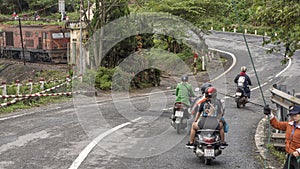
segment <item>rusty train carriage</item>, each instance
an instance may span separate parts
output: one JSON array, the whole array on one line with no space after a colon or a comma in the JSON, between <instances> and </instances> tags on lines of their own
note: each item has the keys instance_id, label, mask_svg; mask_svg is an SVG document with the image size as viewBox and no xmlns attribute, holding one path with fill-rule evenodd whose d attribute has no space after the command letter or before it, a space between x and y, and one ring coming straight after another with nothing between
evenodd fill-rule
<instances>
[{"instance_id":1,"label":"rusty train carriage","mask_svg":"<svg viewBox=\"0 0 300 169\"><path fill-rule=\"evenodd\" d=\"M67 63L67 54L69 46L70 40L70 30L66 29L59 26L47 25L49 26L41 25L22 25L22 33L24 50L25 60L34 62L39 61L46 62L63 63ZM13 25L0 25L0 57L3 58L24 59L22 49L21 39L19 26Z\"/></svg>"}]
</instances>

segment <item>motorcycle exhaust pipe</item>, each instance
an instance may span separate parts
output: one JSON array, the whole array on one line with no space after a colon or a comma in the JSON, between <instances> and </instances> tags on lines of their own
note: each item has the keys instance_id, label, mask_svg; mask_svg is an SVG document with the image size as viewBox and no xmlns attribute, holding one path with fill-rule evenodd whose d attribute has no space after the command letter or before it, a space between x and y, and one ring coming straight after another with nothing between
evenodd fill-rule
<instances>
[{"instance_id":1,"label":"motorcycle exhaust pipe","mask_svg":"<svg viewBox=\"0 0 300 169\"><path fill-rule=\"evenodd\" d=\"M204 155L204 153L201 149L197 148L195 153L197 153L195 154L199 157L203 157Z\"/></svg>"}]
</instances>

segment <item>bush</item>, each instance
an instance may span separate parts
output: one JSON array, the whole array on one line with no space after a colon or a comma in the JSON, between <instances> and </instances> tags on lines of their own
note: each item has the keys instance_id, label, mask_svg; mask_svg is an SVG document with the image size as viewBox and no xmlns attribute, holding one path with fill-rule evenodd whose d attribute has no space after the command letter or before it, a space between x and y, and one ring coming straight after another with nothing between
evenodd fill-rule
<instances>
[{"instance_id":1,"label":"bush","mask_svg":"<svg viewBox=\"0 0 300 169\"><path fill-rule=\"evenodd\" d=\"M112 77L115 71L115 69L111 69L103 67L99 67L96 74L95 81L95 87L103 90L109 90L111 89L112 81Z\"/></svg>"}]
</instances>

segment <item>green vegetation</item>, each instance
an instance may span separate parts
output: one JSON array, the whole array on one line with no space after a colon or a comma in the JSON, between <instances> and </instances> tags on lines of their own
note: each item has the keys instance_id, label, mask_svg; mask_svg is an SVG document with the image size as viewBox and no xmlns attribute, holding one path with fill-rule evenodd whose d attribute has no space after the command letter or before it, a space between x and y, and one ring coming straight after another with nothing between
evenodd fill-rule
<instances>
[{"instance_id":1,"label":"green vegetation","mask_svg":"<svg viewBox=\"0 0 300 169\"><path fill-rule=\"evenodd\" d=\"M280 50L279 46L284 46L286 56L292 57L295 51L300 48L299 44L300 36L300 7L299 0L284 1L272 0L255 0L251 1L245 0L207 0L205 1L193 0L101 0L90 0L91 4L96 3L93 20L88 23L89 37L98 30L110 22L123 16L131 15L137 15L141 12L164 12L178 16L198 27L200 31L192 30L202 39L201 33L208 33L212 26L216 30L221 30L223 29L233 31L234 27L239 32L243 32L246 28L248 33L254 33L256 30L258 34L263 35L267 33L271 38L263 43L266 44L273 43L276 45L268 52L275 52ZM121 86L112 86L112 79L114 75L124 75L131 80L129 88L133 88L148 87L149 85L156 85L150 77L160 76L161 72L159 69L152 69L150 66L156 63L152 58L164 59L165 63L170 67L174 66L172 63L174 58L180 58L188 66L192 67L192 49L180 40L170 36L155 34L142 34L137 33L137 35L129 37L114 45L101 62L101 66L95 71L88 72L89 76L86 78L94 78L95 87L104 90L108 90L114 87L123 90ZM1 5L0 10L0 19L5 18L12 18L11 14L15 11L22 17L24 16L32 18L35 11L43 18L51 20L51 24L64 24L61 22L52 22L60 19L61 15L58 11L58 4L57 0L42 0L38 1L30 0L22 0L16 1L4 0L0 0ZM128 57L142 50L140 49L149 49L150 53L144 52L142 59L138 56L132 60L132 65L148 65L149 69L140 72L136 72L140 67L123 68L119 64ZM80 0L66 0L66 11L71 21L72 20L78 21L80 16ZM94 67L96 64L96 57L100 49L95 49L91 53L91 62ZM129 27L135 27L140 23L147 22L146 18L142 18L138 23L123 23ZM23 24L43 24L39 21L23 21ZM158 52L152 49L161 49L170 53ZM119 79L121 80L118 84L124 83L127 79ZM152 25L142 25L146 28L152 28ZM83 5L85 10L88 7L86 1ZM9 24L17 24L17 21L10 21ZM201 69L201 64L197 63L198 68ZM29 89L22 89L22 93ZM89 82L92 79L84 79ZM286 61L284 57L282 64Z\"/></svg>"},{"instance_id":2,"label":"green vegetation","mask_svg":"<svg viewBox=\"0 0 300 169\"><path fill-rule=\"evenodd\" d=\"M212 27L216 30L222 30L223 26L227 30L233 31L233 28L236 28L238 32L245 32L239 28L247 29L249 33L254 33L255 29L261 35L266 34L272 38L263 44L273 43L279 46L271 48L269 52L274 52L278 51L281 44L285 47L286 56L292 57L296 50L300 48L299 42L300 38L300 28L299 24L300 20L300 5L299 0L284 1L272 0L255 0L251 1L243 0L239 1L233 0L209 0L205 1L193 0L130 0L90 0L90 4L96 3L95 17L89 25L90 33L99 28L107 23L117 18L130 14L130 12L166 12L180 17L190 22L204 30L208 30ZM6 0L0 0L1 5L0 10L0 17L5 16L11 18L11 14L15 11L21 15L26 14L28 18L33 16L35 10L44 18L55 20L60 19L61 15L58 11L58 4L57 0L43 0L39 1L27 0L12 1ZM79 20L80 1L66 0L66 10L70 20ZM88 4L84 2L84 8L86 9ZM36 22L32 22L27 24L41 23ZM134 45L132 39L130 44ZM115 53L112 51L111 56Z\"/></svg>"},{"instance_id":3,"label":"green vegetation","mask_svg":"<svg viewBox=\"0 0 300 169\"><path fill-rule=\"evenodd\" d=\"M277 151L273 145L269 144L268 143L267 147L271 154L275 156L277 159L278 161L279 159L280 163L284 164L286 159L286 155L284 151Z\"/></svg>"},{"instance_id":4,"label":"green vegetation","mask_svg":"<svg viewBox=\"0 0 300 169\"><path fill-rule=\"evenodd\" d=\"M214 0L201 1L195 0L188 0L184 1L178 0L140 0L137 6L132 6L133 10L138 11L144 11L167 12L181 17L189 21L203 29L208 30L212 27L216 30L222 30L223 26L227 30L233 31L233 28L236 28L238 32L245 32L239 28L248 29L248 33L254 33L255 29L262 36L265 32L272 38L264 43L265 44L273 43L278 46L271 48L269 52L274 52L278 51L280 45L284 45L286 54L286 56L292 57L296 50L300 48L299 42L300 38L299 33L300 35L300 5L299 0L284 1L272 0L252 0L254 1L243 0L239 1L235 0L222 0L224 1Z\"/></svg>"},{"instance_id":5,"label":"green vegetation","mask_svg":"<svg viewBox=\"0 0 300 169\"><path fill-rule=\"evenodd\" d=\"M2 114L14 112L18 110L24 109L28 109L34 107L38 107L43 105L47 105L50 103L57 103L69 100L72 97L66 96L52 96L48 97L41 97L39 98L35 97L21 101L18 102L9 106L1 107L0 108L0 114Z\"/></svg>"},{"instance_id":6,"label":"green vegetation","mask_svg":"<svg viewBox=\"0 0 300 169\"><path fill-rule=\"evenodd\" d=\"M26 109L32 107L36 107L41 105L45 105L50 103L54 103L66 100L67 99L71 97L65 96L49 96L45 97L43 96L41 97L32 97L28 99L23 100L9 106L0 107L0 113L7 113L12 112L18 109ZM14 84L12 85L8 85L7 88L7 95L16 95L17 89L16 85ZM65 85L61 88L59 88L52 91L49 93L53 93L66 92L71 91L71 86L67 87L67 85ZM25 94L30 94L30 87L28 86L20 86L20 95ZM44 89L49 89L62 83L63 82L52 82L54 83L49 83L44 85ZM32 94L41 92L41 85L39 84L35 84L34 86L33 84ZM0 104L13 101L15 99L13 98L7 98L6 100L2 99L0 100ZM0 92L1 94L3 89L1 89Z\"/></svg>"}]
</instances>

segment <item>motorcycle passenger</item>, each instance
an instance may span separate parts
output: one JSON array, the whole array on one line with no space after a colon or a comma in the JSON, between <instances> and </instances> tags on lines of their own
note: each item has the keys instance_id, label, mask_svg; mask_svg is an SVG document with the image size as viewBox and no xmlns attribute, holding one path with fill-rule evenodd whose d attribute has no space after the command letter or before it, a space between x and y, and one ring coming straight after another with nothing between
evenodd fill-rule
<instances>
[{"instance_id":1,"label":"motorcycle passenger","mask_svg":"<svg viewBox=\"0 0 300 169\"><path fill-rule=\"evenodd\" d=\"M210 83L204 83L203 85L202 83L201 90L200 88L202 95L202 96L197 97L194 102L192 106L191 104L191 113L192 115L196 113L194 112L197 112L197 107L199 107L201 103L205 101L206 99L204 95L205 94L205 90L210 87L212 87L214 86ZM213 98L216 103L219 107L222 107L223 114L222 116L224 116L225 111L225 107L224 107L222 102L221 100L217 98L217 92L216 94L212 96L215 98ZM226 123L226 122L224 118L225 117L222 117L221 120L223 124L224 128Z\"/></svg>"},{"instance_id":2,"label":"motorcycle passenger","mask_svg":"<svg viewBox=\"0 0 300 169\"><path fill-rule=\"evenodd\" d=\"M246 100L247 102L250 97L250 93L251 93L249 86L252 86L252 83L249 77L246 73L247 69L246 66L242 66L241 68L241 72L235 77L234 82L235 83L236 83L238 87L243 87L244 90L247 96Z\"/></svg>"},{"instance_id":3,"label":"motorcycle passenger","mask_svg":"<svg viewBox=\"0 0 300 169\"><path fill-rule=\"evenodd\" d=\"M186 145L187 148L191 148L191 149L195 148L194 145L194 141L197 131L198 130L203 128L204 126L203 121L205 121L206 117L209 116L214 116L218 117L219 121L218 125L214 128L220 131L221 144L221 148L225 148L223 147L228 145L225 141L225 134L223 124L224 123L220 120L224 114L222 105L220 103L216 98L216 94L217 94L216 88L212 87L208 87L205 91L203 102L199 105L197 109L198 109L196 117L190 132L190 140Z\"/></svg>"},{"instance_id":4,"label":"motorcycle passenger","mask_svg":"<svg viewBox=\"0 0 300 169\"><path fill-rule=\"evenodd\" d=\"M202 84L202 85L200 89L202 94L202 96L197 97L194 101L193 105L191 105L191 114L193 115L197 112L196 108L204 101L205 101L205 95L204 97L205 91L208 87L212 87L212 84L210 83L206 83Z\"/></svg>"},{"instance_id":5,"label":"motorcycle passenger","mask_svg":"<svg viewBox=\"0 0 300 169\"><path fill-rule=\"evenodd\" d=\"M191 84L188 83L188 75L182 75L181 79L181 83L178 83L176 87L176 94L175 92L176 98L175 103L176 105L176 102L180 102L184 104L188 107L191 105L190 101L190 97L196 97L196 96L193 91ZM172 118L171 116L173 123L176 119L175 114L175 110L174 108Z\"/></svg>"}]
</instances>

